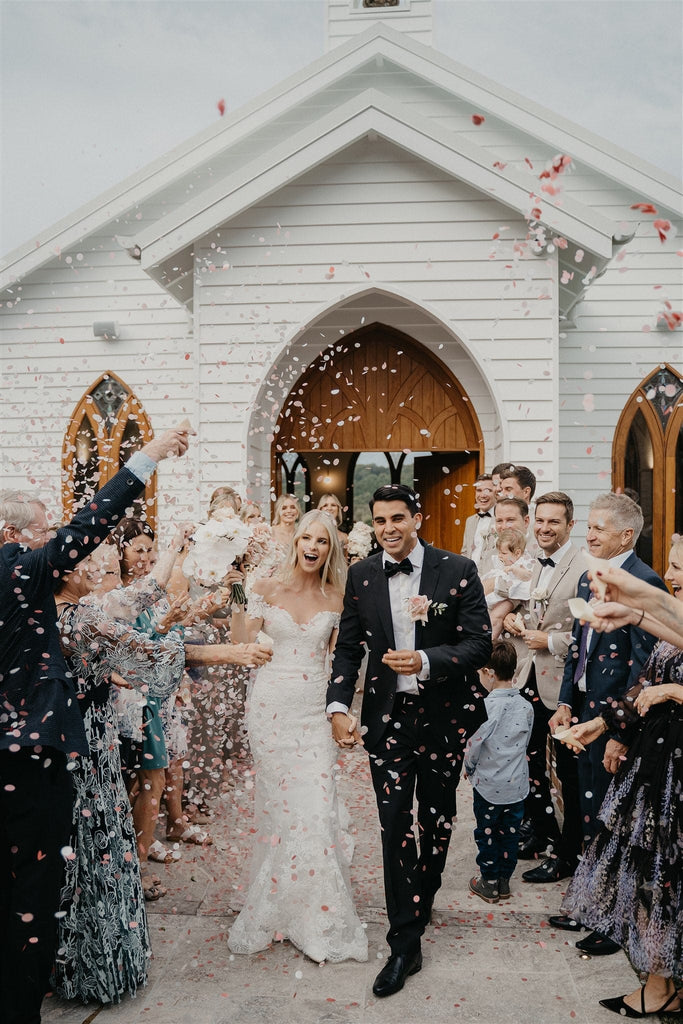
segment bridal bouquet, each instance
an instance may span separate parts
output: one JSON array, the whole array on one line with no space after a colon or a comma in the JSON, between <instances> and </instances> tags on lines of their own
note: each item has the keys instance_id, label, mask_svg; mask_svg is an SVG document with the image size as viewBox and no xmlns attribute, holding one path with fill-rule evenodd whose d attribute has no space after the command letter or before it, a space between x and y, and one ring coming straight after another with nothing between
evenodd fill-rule
<instances>
[{"instance_id":1,"label":"bridal bouquet","mask_svg":"<svg viewBox=\"0 0 683 1024\"><path fill-rule=\"evenodd\" d=\"M373 531L369 525L361 521L356 521L348 535L347 551L350 558L364 558L368 556L372 545Z\"/></svg>"},{"instance_id":2,"label":"bridal bouquet","mask_svg":"<svg viewBox=\"0 0 683 1024\"><path fill-rule=\"evenodd\" d=\"M201 585L208 586L221 582L234 564L239 562L246 551L252 536L252 530L231 509L222 509L220 514L197 527L193 535L194 543L183 565L183 572L186 577ZM241 604L246 601L242 584L232 584L232 593L231 600Z\"/></svg>"}]
</instances>

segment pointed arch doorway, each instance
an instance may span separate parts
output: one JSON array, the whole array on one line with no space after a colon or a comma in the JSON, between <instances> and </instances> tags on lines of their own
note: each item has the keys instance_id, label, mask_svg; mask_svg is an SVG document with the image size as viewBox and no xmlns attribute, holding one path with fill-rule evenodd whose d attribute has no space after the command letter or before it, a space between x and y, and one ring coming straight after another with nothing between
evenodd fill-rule
<instances>
[{"instance_id":1,"label":"pointed arch doorway","mask_svg":"<svg viewBox=\"0 0 683 1024\"><path fill-rule=\"evenodd\" d=\"M321 494L333 491L347 508L345 527L357 519L368 519L367 496L379 485L394 482L408 483L420 493L425 516L422 534L427 541L450 550L460 551L466 517L474 512L474 480L483 467L484 446L478 418L463 389L446 364L413 339L391 326L375 323L353 332L321 353L297 380L285 401L276 425L271 460L272 483L276 493L298 493L307 508L315 507ZM360 468L373 467L371 474Z\"/></svg>"}]
</instances>

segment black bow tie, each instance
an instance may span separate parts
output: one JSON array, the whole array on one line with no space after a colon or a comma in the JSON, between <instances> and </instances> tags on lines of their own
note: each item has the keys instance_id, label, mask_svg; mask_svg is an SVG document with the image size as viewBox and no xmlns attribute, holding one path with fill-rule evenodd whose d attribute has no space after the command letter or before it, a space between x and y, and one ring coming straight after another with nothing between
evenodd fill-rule
<instances>
[{"instance_id":1,"label":"black bow tie","mask_svg":"<svg viewBox=\"0 0 683 1024\"><path fill-rule=\"evenodd\" d=\"M399 563L386 561L384 564L384 572L387 578L390 578L398 573L402 573L409 574L413 572L414 568L410 560L406 558Z\"/></svg>"},{"instance_id":2,"label":"black bow tie","mask_svg":"<svg viewBox=\"0 0 683 1024\"><path fill-rule=\"evenodd\" d=\"M487 517L491 518L491 514L488 510L484 512L477 512L477 515L481 518Z\"/></svg>"},{"instance_id":3,"label":"black bow tie","mask_svg":"<svg viewBox=\"0 0 683 1024\"><path fill-rule=\"evenodd\" d=\"M554 560L550 557L547 558L539 557L538 560L544 567L548 566L555 567L556 564Z\"/></svg>"}]
</instances>

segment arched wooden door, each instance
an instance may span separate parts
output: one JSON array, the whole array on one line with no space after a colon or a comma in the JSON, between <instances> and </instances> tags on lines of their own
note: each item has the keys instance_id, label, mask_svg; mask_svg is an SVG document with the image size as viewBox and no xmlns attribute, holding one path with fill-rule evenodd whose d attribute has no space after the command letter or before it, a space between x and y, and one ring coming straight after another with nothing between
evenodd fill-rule
<instances>
[{"instance_id":1,"label":"arched wooden door","mask_svg":"<svg viewBox=\"0 0 683 1024\"><path fill-rule=\"evenodd\" d=\"M683 532L683 377L672 367L664 363L646 377L632 394L621 415L615 433L612 456L612 486L615 491L630 490L643 509L645 525L636 547L637 553L661 575L666 571L669 548L673 534Z\"/></svg>"},{"instance_id":2,"label":"arched wooden door","mask_svg":"<svg viewBox=\"0 0 683 1024\"><path fill-rule=\"evenodd\" d=\"M280 492L283 463L307 468L307 497L316 505L316 493L327 488L315 485L313 466L347 466L343 487L349 496L355 452L412 453L415 457L413 482L421 497L425 518L423 535L428 541L451 550L460 551L465 519L474 511L472 486L483 462L484 452L482 433L473 407L448 367L415 341L396 329L376 323L358 330L324 351L302 374L285 401L276 427L272 464L274 488Z\"/></svg>"}]
</instances>

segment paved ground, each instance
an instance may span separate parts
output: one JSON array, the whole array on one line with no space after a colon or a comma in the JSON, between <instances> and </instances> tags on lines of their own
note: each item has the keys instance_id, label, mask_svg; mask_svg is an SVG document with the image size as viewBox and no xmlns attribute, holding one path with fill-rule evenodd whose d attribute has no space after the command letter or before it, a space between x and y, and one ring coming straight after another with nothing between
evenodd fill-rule
<instances>
[{"instance_id":1,"label":"paved ground","mask_svg":"<svg viewBox=\"0 0 683 1024\"><path fill-rule=\"evenodd\" d=\"M234 915L234 895L247 850L251 800L251 782L239 784L229 798L218 803L215 821L210 827L216 843L205 849L183 845L181 861L170 866L156 865L169 894L149 907L154 957L146 990L116 1007L83 1006L51 998L45 1001L43 1019L49 1024L199 1024L420 1024L427 1022L507 1024L614 1024L615 1016L598 1005L598 998L632 991L637 981L623 954L601 958L582 958L574 948L574 936L549 929L546 916L557 912L565 883L543 886L522 884L520 876L526 865L521 862L512 883L512 900L491 907L468 893L467 882L476 869L470 784L460 783L459 821L452 841L444 884L436 898L435 921L423 940L424 966L421 973L409 979L403 992L379 1001L372 995L372 983L387 954L378 829L366 757L360 749L344 756L340 785L358 834L351 879L361 919L367 924L371 958L367 964L316 965L287 943L277 943L262 955L234 956L227 949L226 934Z\"/></svg>"}]
</instances>

